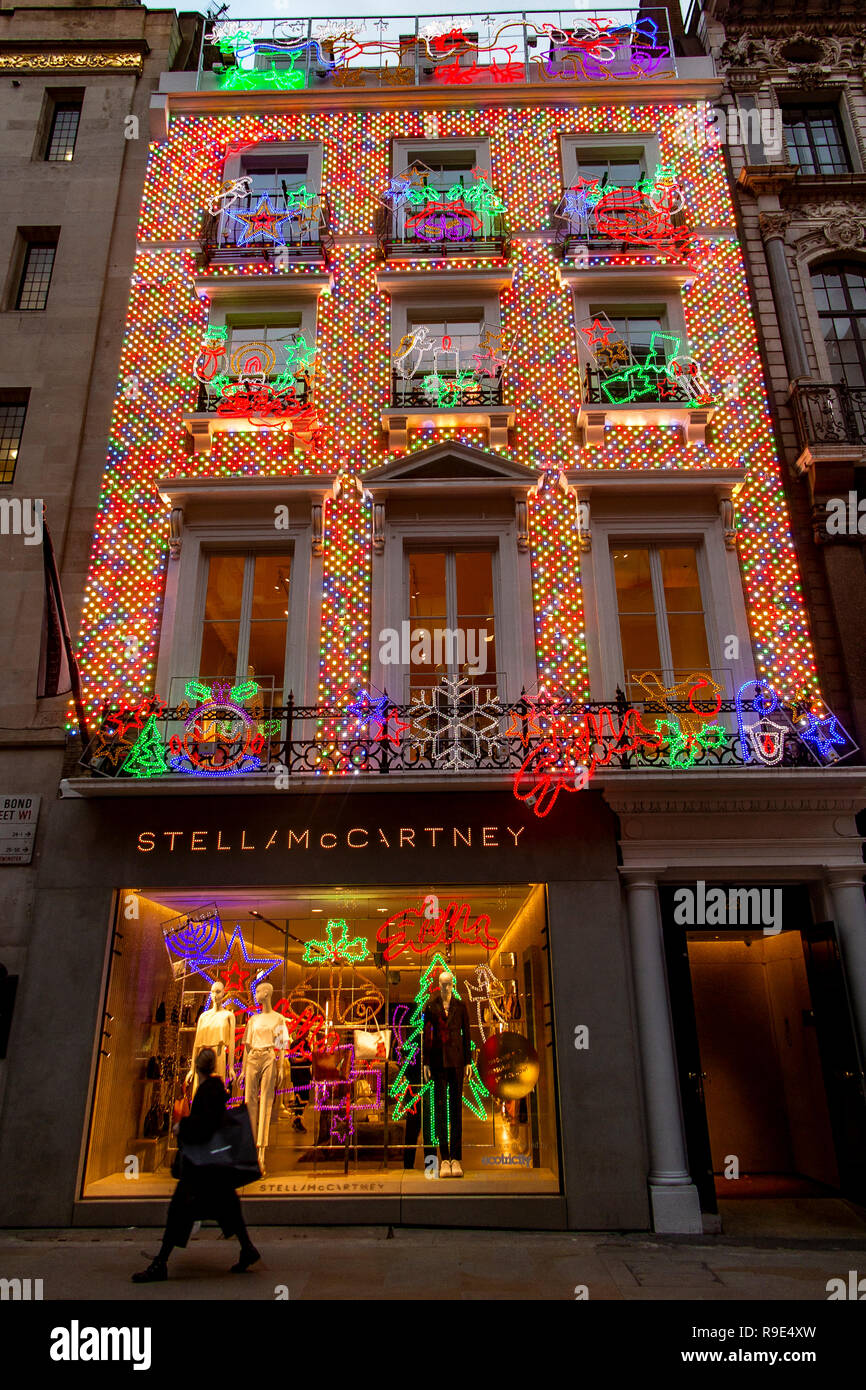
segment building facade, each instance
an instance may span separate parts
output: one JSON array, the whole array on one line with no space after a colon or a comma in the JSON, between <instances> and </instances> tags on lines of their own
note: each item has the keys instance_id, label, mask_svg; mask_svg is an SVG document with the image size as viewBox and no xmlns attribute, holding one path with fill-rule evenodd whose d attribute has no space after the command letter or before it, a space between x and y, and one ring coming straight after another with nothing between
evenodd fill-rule
<instances>
[{"instance_id":1,"label":"building facade","mask_svg":"<svg viewBox=\"0 0 866 1390\"><path fill-rule=\"evenodd\" d=\"M804 590L722 147L690 138L703 108L723 91L710 58L684 56L662 9L576 23L451 20L211 22L196 72L166 72L151 103L152 142L78 645L88 727L71 730L59 793L40 827L32 928L12 1024L0 1148L0 1219L18 1224L158 1224L171 1186L172 1122L189 1101L197 1049L212 1044L233 1097L249 1105L265 1173L246 1193L252 1219L687 1231L718 1228L728 1184L862 1195L864 1118L858 1047L866 1035L866 915L857 824L866 781L845 693L823 679ZM468 1011L461 1052L446 1064L435 1000L444 968ZM40 1049L47 1000L65 1056Z\"/></svg>"}]
</instances>

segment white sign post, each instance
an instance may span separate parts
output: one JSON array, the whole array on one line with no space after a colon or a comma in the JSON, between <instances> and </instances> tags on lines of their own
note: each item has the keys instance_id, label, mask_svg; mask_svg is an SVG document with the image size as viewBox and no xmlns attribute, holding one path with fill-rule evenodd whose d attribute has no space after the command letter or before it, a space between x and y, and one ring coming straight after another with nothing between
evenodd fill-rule
<instances>
[{"instance_id":1,"label":"white sign post","mask_svg":"<svg viewBox=\"0 0 866 1390\"><path fill-rule=\"evenodd\" d=\"M0 794L0 865L29 865L32 859L41 800L40 796L17 796Z\"/></svg>"}]
</instances>

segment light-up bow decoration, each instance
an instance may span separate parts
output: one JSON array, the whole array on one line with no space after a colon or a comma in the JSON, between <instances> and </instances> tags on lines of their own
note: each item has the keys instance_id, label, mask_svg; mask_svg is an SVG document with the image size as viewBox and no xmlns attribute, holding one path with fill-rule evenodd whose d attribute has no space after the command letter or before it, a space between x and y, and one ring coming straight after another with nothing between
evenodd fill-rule
<instances>
[{"instance_id":1,"label":"light-up bow decoration","mask_svg":"<svg viewBox=\"0 0 866 1390\"><path fill-rule=\"evenodd\" d=\"M230 776L260 770L268 736L279 732L280 721L256 721L243 705L258 694L259 686L254 680L233 686L216 681L211 687L196 681L188 681L185 688L186 699L198 701L185 720L183 737L173 736L170 741L170 765L175 771L203 776Z\"/></svg>"},{"instance_id":2,"label":"light-up bow decoration","mask_svg":"<svg viewBox=\"0 0 866 1390\"><path fill-rule=\"evenodd\" d=\"M310 940L305 943L303 955L303 963L322 965L343 962L358 963L367 959L370 953L366 939L362 937L349 938L346 919L331 919L327 921L326 940Z\"/></svg>"}]
</instances>

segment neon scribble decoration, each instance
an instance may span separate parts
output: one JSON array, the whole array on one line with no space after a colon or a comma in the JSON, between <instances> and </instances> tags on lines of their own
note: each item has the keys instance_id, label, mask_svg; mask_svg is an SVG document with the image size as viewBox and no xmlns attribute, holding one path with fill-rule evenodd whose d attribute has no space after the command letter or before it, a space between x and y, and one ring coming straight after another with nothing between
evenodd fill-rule
<instances>
[{"instance_id":1,"label":"neon scribble decoration","mask_svg":"<svg viewBox=\"0 0 866 1390\"><path fill-rule=\"evenodd\" d=\"M317 410L298 396L298 382L303 382L307 395L312 387L312 364L317 351L300 333L283 345L285 358L282 371L273 376L278 361L273 346L265 341L247 341L228 356L227 327L217 325L208 327L193 366L193 374L205 390L207 407L223 419L245 420L254 428L288 430L294 437L294 442L307 452L318 453L323 446L326 431Z\"/></svg>"},{"instance_id":2,"label":"neon scribble decoration","mask_svg":"<svg viewBox=\"0 0 866 1390\"><path fill-rule=\"evenodd\" d=\"M508 1017L504 1011L505 987L486 963L479 963L474 970L475 981L467 980L466 987L469 998L476 1006L477 1023L482 1042L486 1041L487 1035L485 1028L485 1009L489 1010L489 1020L504 1025L508 1024Z\"/></svg>"},{"instance_id":3,"label":"neon scribble decoration","mask_svg":"<svg viewBox=\"0 0 866 1390\"><path fill-rule=\"evenodd\" d=\"M274 42L255 38L249 29L237 30L228 25L219 26L215 25L209 37L224 57L233 59L233 63L220 75L220 85L223 90L299 90L305 86L305 74L296 65L305 61L308 49L314 54L316 65L332 71L335 65L323 55L321 44L317 40L306 43Z\"/></svg>"},{"instance_id":4,"label":"neon scribble decoration","mask_svg":"<svg viewBox=\"0 0 866 1390\"><path fill-rule=\"evenodd\" d=\"M236 242L237 247L243 247L252 242L265 238L269 244L280 246L287 244L282 231L283 226L292 220L291 212L281 212L272 207L267 195L262 195L255 208L248 211L228 211L227 216L240 227L241 231Z\"/></svg>"},{"instance_id":5,"label":"neon scribble decoration","mask_svg":"<svg viewBox=\"0 0 866 1390\"><path fill-rule=\"evenodd\" d=\"M339 1043L339 1034L330 1027L324 1015L311 1004L306 1006L300 1015L295 1012L291 999L283 998L274 1004L275 1010L286 1018L289 1041L288 1056L290 1060L301 1062L311 1062L314 1053L329 1055L335 1051Z\"/></svg>"},{"instance_id":6,"label":"neon scribble decoration","mask_svg":"<svg viewBox=\"0 0 866 1390\"><path fill-rule=\"evenodd\" d=\"M258 683L251 681L234 686L218 682L209 687L191 680L185 687L186 698L199 701L186 718L184 737L174 736L170 739L170 765L174 771L202 776L231 776L261 770L268 736L280 732L280 721L256 721L244 707L244 702L253 699L259 692Z\"/></svg>"},{"instance_id":7,"label":"neon scribble decoration","mask_svg":"<svg viewBox=\"0 0 866 1390\"><path fill-rule=\"evenodd\" d=\"M329 919L326 929L327 939L322 941L318 940L310 940L305 943L303 954L304 963L321 965L342 962L358 963L367 959L370 953L366 939L360 936L349 939L346 919Z\"/></svg>"},{"instance_id":8,"label":"neon scribble decoration","mask_svg":"<svg viewBox=\"0 0 866 1390\"><path fill-rule=\"evenodd\" d=\"M471 909L469 904L451 901L432 918L426 915L423 902L418 908L405 908L387 918L377 930L377 941L385 948L382 954L386 961L392 961L407 950L421 956L450 944L459 943L478 945L487 950L496 950L500 942L490 932L490 917L486 914L480 914L470 921Z\"/></svg>"},{"instance_id":9,"label":"neon scribble decoration","mask_svg":"<svg viewBox=\"0 0 866 1390\"><path fill-rule=\"evenodd\" d=\"M672 168L658 165L653 175L646 175L633 186L609 186L600 179L580 176L566 190L554 217L564 223L558 237L577 237L586 242L616 242L638 251L648 250L692 265L695 253L693 231L683 213L684 195L679 179Z\"/></svg>"}]
</instances>

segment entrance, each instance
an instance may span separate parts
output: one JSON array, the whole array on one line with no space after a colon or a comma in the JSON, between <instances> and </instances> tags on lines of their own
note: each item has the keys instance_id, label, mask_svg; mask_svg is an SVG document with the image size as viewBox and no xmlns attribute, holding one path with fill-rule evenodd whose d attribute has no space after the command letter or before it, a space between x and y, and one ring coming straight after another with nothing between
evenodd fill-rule
<instances>
[{"instance_id":1,"label":"entrance","mask_svg":"<svg viewBox=\"0 0 866 1390\"><path fill-rule=\"evenodd\" d=\"M678 925L674 916L675 888L660 891L689 1167L705 1212L717 1212L717 1199L846 1196L862 1203L866 1189L866 1113L859 1081L860 1073L840 960L831 923L813 924L805 887L784 887L783 929L774 935L758 927Z\"/></svg>"}]
</instances>

